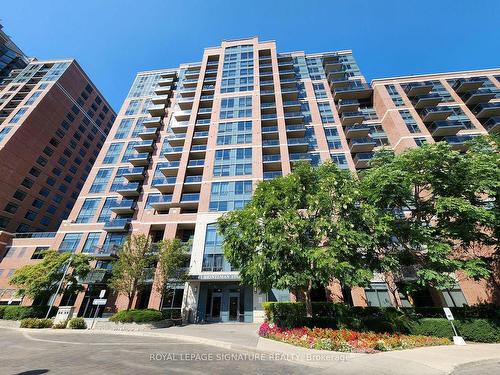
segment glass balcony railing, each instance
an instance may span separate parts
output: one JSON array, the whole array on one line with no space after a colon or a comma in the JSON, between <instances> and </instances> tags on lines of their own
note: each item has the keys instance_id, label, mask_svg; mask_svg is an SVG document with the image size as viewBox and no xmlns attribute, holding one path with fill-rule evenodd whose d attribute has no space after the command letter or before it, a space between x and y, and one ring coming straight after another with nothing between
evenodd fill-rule
<instances>
[{"instance_id":1,"label":"glass balcony railing","mask_svg":"<svg viewBox=\"0 0 500 375\"><path fill-rule=\"evenodd\" d=\"M262 133L269 133L276 132L278 131L278 127L276 126L264 126L266 127L262 127Z\"/></svg>"},{"instance_id":2,"label":"glass balcony railing","mask_svg":"<svg viewBox=\"0 0 500 375\"><path fill-rule=\"evenodd\" d=\"M273 114L261 114L261 118L264 119L277 119L277 114L275 113L271 113Z\"/></svg>"},{"instance_id":3,"label":"glass balcony railing","mask_svg":"<svg viewBox=\"0 0 500 375\"><path fill-rule=\"evenodd\" d=\"M191 167L204 166L204 159L196 159L194 160L189 160L188 163L188 167Z\"/></svg>"},{"instance_id":4,"label":"glass balcony railing","mask_svg":"<svg viewBox=\"0 0 500 375\"><path fill-rule=\"evenodd\" d=\"M304 117L303 113L301 112L285 112L284 117L286 118L303 117Z\"/></svg>"},{"instance_id":5,"label":"glass balcony railing","mask_svg":"<svg viewBox=\"0 0 500 375\"><path fill-rule=\"evenodd\" d=\"M262 102L261 104L261 108L272 108L276 107L276 103L274 102Z\"/></svg>"},{"instance_id":6,"label":"glass balcony railing","mask_svg":"<svg viewBox=\"0 0 500 375\"><path fill-rule=\"evenodd\" d=\"M269 172L264 172L263 176L264 180L267 180L282 176L282 172L280 171L267 171Z\"/></svg>"},{"instance_id":7,"label":"glass balcony railing","mask_svg":"<svg viewBox=\"0 0 500 375\"><path fill-rule=\"evenodd\" d=\"M303 124L300 124L296 125L287 125L286 127L286 131L293 131L306 130L306 128Z\"/></svg>"},{"instance_id":8,"label":"glass balcony railing","mask_svg":"<svg viewBox=\"0 0 500 375\"><path fill-rule=\"evenodd\" d=\"M175 185L176 181L176 177L157 177L152 180L152 186L171 185Z\"/></svg>"},{"instance_id":9,"label":"glass balcony railing","mask_svg":"<svg viewBox=\"0 0 500 375\"><path fill-rule=\"evenodd\" d=\"M173 153L179 153L183 151L183 147L181 146L177 147L170 147L165 149L164 153L168 154Z\"/></svg>"},{"instance_id":10,"label":"glass balcony railing","mask_svg":"<svg viewBox=\"0 0 500 375\"><path fill-rule=\"evenodd\" d=\"M311 160L311 155L308 153L291 153L290 152L289 157L291 161L306 160Z\"/></svg>"},{"instance_id":11,"label":"glass balcony railing","mask_svg":"<svg viewBox=\"0 0 500 375\"><path fill-rule=\"evenodd\" d=\"M262 143L263 146L276 146L280 144L279 140L277 139L274 139L270 140L263 140Z\"/></svg>"},{"instance_id":12,"label":"glass balcony railing","mask_svg":"<svg viewBox=\"0 0 500 375\"><path fill-rule=\"evenodd\" d=\"M194 145L191 147L191 151L205 151L207 149L207 145Z\"/></svg>"},{"instance_id":13,"label":"glass balcony railing","mask_svg":"<svg viewBox=\"0 0 500 375\"><path fill-rule=\"evenodd\" d=\"M274 154L270 155L263 155L263 162L270 162L279 161L281 160L280 155L281 154Z\"/></svg>"},{"instance_id":14,"label":"glass balcony railing","mask_svg":"<svg viewBox=\"0 0 500 375\"><path fill-rule=\"evenodd\" d=\"M174 161L170 162L162 167L163 168L178 168L180 164L180 162L178 161Z\"/></svg>"},{"instance_id":15,"label":"glass balcony railing","mask_svg":"<svg viewBox=\"0 0 500 375\"><path fill-rule=\"evenodd\" d=\"M139 186L139 182L130 182L126 184L121 184L116 187L116 191L137 191L140 185Z\"/></svg>"},{"instance_id":16,"label":"glass balcony railing","mask_svg":"<svg viewBox=\"0 0 500 375\"><path fill-rule=\"evenodd\" d=\"M308 144L308 140L304 138L289 138L287 142L289 146L290 145L297 145Z\"/></svg>"},{"instance_id":17,"label":"glass balcony railing","mask_svg":"<svg viewBox=\"0 0 500 375\"><path fill-rule=\"evenodd\" d=\"M148 197L148 204L152 205L153 204L167 204L172 202L172 194L164 194L162 195L155 195Z\"/></svg>"},{"instance_id":18,"label":"glass balcony railing","mask_svg":"<svg viewBox=\"0 0 500 375\"><path fill-rule=\"evenodd\" d=\"M186 193L181 195L181 202L194 202L199 201L200 194L198 193Z\"/></svg>"},{"instance_id":19,"label":"glass balcony railing","mask_svg":"<svg viewBox=\"0 0 500 375\"><path fill-rule=\"evenodd\" d=\"M202 175L196 175L194 176L186 176L185 181L185 183L198 183L202 181Z\"/></svg>"},{"instance_id":20,"label":"glass balcony railing","mask_svg":"<svg viewBox=\"0 0 500 375\"><path fill-rule=\"evenodd\" d=\"M208 131L197 131L199 132L194 132L193 136L194 138L203 137L208 137Z\"/></svg>"},{"instance_id":21,"label":"glass balcony railing","mask_svg":"<svg viewBox=\"0 0 500 375\"><path fill-rule=\"evenodd\" d=\"M112 208L121 208L125 209L127 208L132 209L135 205L135 200L131 199L122 199L122 200L115 202L112 206Z\"/></svg>"}]
</instances>

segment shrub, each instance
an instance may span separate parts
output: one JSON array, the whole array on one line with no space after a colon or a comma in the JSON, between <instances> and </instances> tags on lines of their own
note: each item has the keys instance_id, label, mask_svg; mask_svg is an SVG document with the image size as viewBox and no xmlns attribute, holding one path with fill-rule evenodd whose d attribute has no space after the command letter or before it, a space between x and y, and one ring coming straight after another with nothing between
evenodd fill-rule
<instances>
[{"instance_id":1,"label":"shrub","mask_svg":"<svg viewBox=\"0 0 500 375\"><path fill-rule=\"evenodd\" d=\"M164 319L162 314L160 311L151 309L146 309L142 310L124 310L120 311L108 319L111 320L109 321L127 323L134 322L139 323L159 321Z\"/></svg>"},{"instance_id":2,"label":"shrub","mask_svg":"<svg viewBox=\"0 0 500 375\"><path fill-rule=\"evenodd\" d=\"M181 311L179 310L163 310L161 311L163 319L179 319L183 316L181 316Z\"/></svg>"},{"instance_id":3,"label":"shrub","mask_svg":"<svg viewBox=\"0 0 500 375\"><path fill-rule=\"evenodd\" d=\"M2 305L0 305L0 319L3 319L5 308L8 306Z\"/></svg>"},{"instance_id":4,"label":"shrub","mask_svg":"<svg viewBox=\"0 0 500 375\"><path fill-rule=\"evenodd\" d=\"M76 318L72 318L69 322L69 328L72 329L87 329L87 327L86 323L84 319L80 317L74 317Z\"/></svg>"},{"instance_id":5,"label":"shrub","mask_svg":"<svg viewBox=\"0 0 500 375\"><path fill-rule=\"evenodd\" d=\"M6 306L2 306L0 314L0 318L8 320L21 320L27 318L45 318L49 306L27 306L11 305ZM51 312L50 316L54 316L58 308L53 308Z\"/></svg>"},{"instance_id":6,"label":"shrub","mask_svg":"<svg viewBox=\"0 0 500 375\"><path fill-rule=\"evenodd\" d=\"M54 329L64 329L66 328L68 324L68 320L64 320L57 323L54 323L52 327Z\"/></svg>"},{"instance_id":7,"label":"shrub","mask_svg":"<svg viewBox=\"0 0 500 375\"><path fill-rule=\"evenodd\" d=\"M471 319L467 320L455 320L453 322L458 332L465 340L477 342L485 342L489 343L500 342L500 327L495 321L484 319ZM411 323L411 334L429 335L439 337L445 337L450 338L453 336L453 332L450 322L444 318L422 318Z\"/></svg>"},{"instance_id":8,"label":"shrub","mask_svg":"<svg viewBox=\"0 0 500 375\"><path fill-rule=\"evenodd\" d=\"M51 328L53 324L53 320L51 319L26 318L21 320L20 328L34 328L38 329L45 328Z\"/></svg>"}]
</instances>

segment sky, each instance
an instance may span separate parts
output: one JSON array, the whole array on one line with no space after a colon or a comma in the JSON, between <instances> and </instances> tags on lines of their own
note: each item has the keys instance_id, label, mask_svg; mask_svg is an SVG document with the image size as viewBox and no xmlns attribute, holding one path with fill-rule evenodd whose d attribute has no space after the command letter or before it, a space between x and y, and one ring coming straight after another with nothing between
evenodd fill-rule
<instances>
[{"instance_id":1,"label":"sky","mask_svg":"<svg viewBox=\"0 0 500 375\"><path fill-rule=\"evenodd\" d=\"M118 111L138 71L176 67L181 63L201 61L204 48L219 45L222 40L256 36L262 41L276 40L279 52L305 51L309 53L351 49L362 72L368 80L393 76L500 67L500 1L496 0L365 0L361 1L347 0L265 0L174 0L23 0L9 1L3 0L0 9L0 19L5 31L27 55L42 59L75 58L114 108Z\"/></svg>"}]
</instances>

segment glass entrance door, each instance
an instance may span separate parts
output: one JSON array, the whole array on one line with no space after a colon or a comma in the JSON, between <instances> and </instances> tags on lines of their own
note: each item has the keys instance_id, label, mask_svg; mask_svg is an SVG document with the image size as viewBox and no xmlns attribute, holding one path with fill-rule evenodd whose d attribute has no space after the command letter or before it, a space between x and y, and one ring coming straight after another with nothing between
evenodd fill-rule
<instances>
[{"instance_id":1,"label":"glass entrance door","mask_svg":"<svg viewBox=\"0 0 500 375\"><path fill-rule=\"evenodd\" d=\"M220 293L215 293L212 295L211 306L211 312L210 316L211 320L219 320L220 318L221 307L222 301L222 294Z\"/></svg>"},{"instance_id":2,"label":"glass entrance door","mask_svg":"<svg viewBox=\"0 0 500 375\"><path fill-rule=\"evenodd\" d=\"M229 301L229 320L234 321L238 320L239 300L239 296L230 296Z\"/></svg>"}]
</instances>

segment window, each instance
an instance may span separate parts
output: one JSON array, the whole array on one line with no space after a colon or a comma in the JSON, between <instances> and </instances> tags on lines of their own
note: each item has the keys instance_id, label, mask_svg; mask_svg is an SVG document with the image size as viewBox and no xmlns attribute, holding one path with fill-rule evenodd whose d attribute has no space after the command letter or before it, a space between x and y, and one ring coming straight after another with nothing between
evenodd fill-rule
<instances>
[{"instance_id":1,"label":"window","mask_svg":"<svg viewBox=\"0 0 500 375\"><path fill-rule=\"evenodd\" d=\"M10 221L8 218L1 216L0 217L0 228L6 228Z\"/></svg>"},{"instance_id":2,"label":"window","mask_svg":"<svg viewBox=\"0 0 500 375\"><path fill-rule=\"evenodd\" d=\"M242 208L248 203L251 198L252 192L252 181L230 181L226 182L213 182L211 188L211 194L209 206L209 211L229 211Z\"/></svg>"},{"instance_id":3,"label":"window","mask_svg":"<svg viewBox=\"0 0 500 375\"><path fill-rule=\"evenodd\" d=\"M420 133L420 130L417 123L411 114L408 110L400 110L399 112L402 118L405 123L407 128L410 133Z\"/></svg>"},{"instance_id":4,"label":"window","mask_svg":"<svg viewBox=\"0 0 500 375\"><path fill-rule=\"evenodd\" d=\"M28 210L25 215L24 218L30 221L36 220L35 219L37 215L37 213L33 211L29 210Z\"/></svg>"},{"instance_id":5,"label":"window","mask_svg":"<svg viewBox=\"0 0 500 375\"><path fill-rule=\"evenodd\" d=\"M106 199L97 221L100 222L106 222L110 220L111 218L112 213L111 209L115 204L116 206L117 198L115 197L108 197L110 198L106 198Z\"/></svg>"},{"instance_id":6,"label":"window","mask_svg":"<svg viewBox=\"0 0 500 375\"><path fill-rule=\"evenodd\" d=\"M369 288L365 288L365 292L368 306L385 307L389 307L393 306L390 297L386 283L378 282L372 282Z\"/></svg>"},{"instance_id":7,"label":"window","mask_svg":"<svg viewBox=\"0 0 500 375\"><path fill-rule=\"evenodd\" d=\"M131 100L126 110L125 115L134 115L138 113L140 105L140 100Z\"/></svg>"},{"instance_id":8,"label":"window","mask_svg":"<svg viewBox=\"0 0 500 375\"><path fill-rule=\"evenodd\" d=\"M82 236L82 233L68 233L66 234L65 234L64 238L59 248L59 251L66 252L75 252L75 251L78 246Z\"/></svg>"},{"instance_id":9,"label":"window","mask_svg":"<svg viewBox=\"0 0 500 375\"><path fill-rule=\"evenodd\" d=\"M404 106L405 105L402 98L399 94L395 85L391 84L387 85L385 85L385 87L389 94L393 102L396 107Z\"/></svg>"},{"instance_id":10,"label":"window","mask_svg":"<svg viewBox=\"0 0 500 375\"><path fill-rule=\"evenodd\" d=\"M8 202L4 209L4 211L11 213L12 214L13 214L17 211L18 207L18 205Z\"/></svg>"},{"instance_id":11,"label":"window","mask_svg":"<svg viewBox=\"0 0 500 375\"><path fill-rule=\"evenodd\" d=\"M28 178L24 178L24 179L21 183L21 185L29 189L33 186L34 181Z\"/></svg>"},{"instance_id":12,"label":"window","mask_svg":"<svg viewBox=\"0 0 500 375\"><path fill-rule=\"evenodd\" d=\"M213 173L214 176L224 176L247 175L251 175L252 171L252 148L237 148L235 149L216 150L215 155L215 159Z\"/></svg>"},{"instance_id":13,"label":"window","mask_svg":"<svg viewBox=\"0 0 500 375\"><path fill-rule=\"evenodd\" d=\"M128 143L122 158L121 161L121 163L125 163L129 161L129 159L130 159L137 154L137 152L134 147L140 142L134 141Z\"/></svg>"},{"instance_id":14,"label":"window","mask_svg":"<svg viewBox=\"0 0 500 375\"><path fill-rule=\"evenodd\" d=\"M425 143L427 142L427 138L423 137L416 137L418 138L414 138L415 143L420 147L421 146Z\"/></svg>"},{"instance_id":15,"label":"window","mask_svg":"<svg viewBox=\"0 0 500 375\"><path fill-rule=\"evenodd\" d=\"M36 247L31 257L31 259L43 259L43 252L49 250L49 247Z\"/></svg>"},{"instance_id":16,"label":"window","mask_svg":"<svg viewBox=\"0 0 500 375\"><path fill-rule=\"evenodd\" d=\"M114 138L117 139L122 139L127 138L130 132L133 123L133 119L123 119L120 124L118 128Z\"/></svg>"},{"instance_id":17,"label":"window","mask_svg":"<svg viewBox=\"0 0 500 375\"><path fill-rule=\"evenodd\" d=\"M26 102L25 105L29 105L33 104L40 95L41 95L42 91L35 91L29 98Z\"/></svg>"},{"instance_id":18,"label":"window","mask_svg":"<svg viewBox=\"0 0 500 375\"><path fill-rule=\"evenodd\" d=\"M229 98L224 98L221 100L221 104L220 119L226 119L244 117L252 117L252 96L243 96L245 97Z\"/></svg>"},{"instance_id":19,"label":"window","mask_svg":"<svg viewBox=\"0 0 500 375\"><path fill-rule=\"evenodd\" d=\"M341 169L349 169L346 156L342 153L343 154L331 154L331 160Z\"/></svg>"},{"instance_id":20,"label":"window","mask_svg":"<svg viewBox=\"0 0 500 375\"><path fill-rule=\"evenodd\" d=\"M89 199L85 199L84 203L76 219L76 223L90 223L95 215L97 208L99 205L101 199L99 198L87 198Z\"/></svg>"},{"instance_id":21,"label":"window","mask_svg":"<svg viewBox=\"0 0 500 375\"><path fill-rule=\"evenodd\" d=\"M115 247L120 247L123 243L127 235L128 234L122 233L108 233L106 236L103 246L103 250L107 250L111 249Z\"/></svg>"},{"instance_id":22,"label":"window","mask_svg":"<svg viewBox=\"0 0 500 375\"><path fill-rule=\"evenodd\" d=\"M5 127L1 129L0 130L0 142L4 139L7 134L11 131L12 127Z\"/></svg>"},{"instance_id":23,"label":"window","mask_svg":"<svg viewBox=\"0 0 500 375\"><path fill-rule=\"evenodd\" d=\"M326 124L329 123L333 123L335 122L332 110L330 104L326 102L322 103L318 103L318 107L320 114L322 123Z\"/></svg>"},{"instance_id":24,"label":"window","mask_svg":"<svg viewBox=\"0 0 500 375\"><path fill-rule=\"evenodd\" d=\"M13 198L18 199L16 200L23 201L28 193L23 192L25 191L18 190L17 189L13 196Z\"/></svg>"},{"instance_id":25,"label":"window","mask_svg":"<svg viewBox=\"0 0 500 375\"><path fill-rule=\"evenodd\" d=\"M123 147L124 143L112 143L109 147L109 148L105 157L103 161L103 164L112 164L117 163L120 154Z\"/></svg>"},{"instance_id":26,"label":"window","mask_svg":"<svg viewBox=\"0 0 500 375\"><path fill-rule=\"evenodd\" d=\"M467 302L463 293L459 285L458 284L453 287L454 288L442 290L443 297L446 303L447 308L448 307L462 307L467 304Z\"/></svg>"},{"instance_id":27,"label":"window","mask_svg":"<svg viewBox=\"0 0 500 375\"><path fill-rule=\"evenodd\" d=\"M110 169L99 169L97 174L90 188L89 192L92 193L99 193L104 192L104 191L113 171L113 170L109 168Z\"/></svg>"},{"instance_id":28,"label":"window","mask_svg":"<svg viewBox=\"0 0 500 375\"><path fill-rule=\"evenodd\" d=\"M39 176L41 172L38 168L32 167L29 172L32 176L37 177Z\"/></svg>"},{"instance_id":29,"label":"window","mask_svg":"<svg viewBox=\"0 0 500 375\"><path fill-rule=\"evenodd\" d=\"M14 124L19 122L20 118L25 114L28 108L29 107L21 107L11 119L9 122Z\"/></svg>"},{"instance_id":30,"label":"window","mask_svg":"<svg viewBox=\"0 0 500 375\"><path fill-rule=\"evenodd\" d=\"M223 238L217 231L216 223L208 224L206 228L206 234L205 239L203 260L202 267L202 271L207 272L213 272L230 271L231 267L227 261L225 261L222 249Z\"/></svg>"},{"instance_id":31,"label":"window","mask_svg":"<svg viewBox=\"0 0 500 375\"><path fill-rule=\"evenodd\" d=\"M20 233L24 233L29 232L31 231L31 227L27 224L22 223L17 227L16 232Z\"/></svg>"},{"instance_id":32,"label":"window","mask_svg":"<svg viewBox=\"0 0 500 375\"><path fill-rule=\"evenodd\" d=\"M100 232L90 232L87 237L82 251L84 253L96 253L98 249L97 246L98 243L100 238Z\"/></svg>"},{"instance_id":33,"label":"window","mask_svg":"<svg viewBox=\"0 0 500 375\"><path fill-rule=\"evenodd\" d=\"M220 123L218 126L217 141L217 145L239 144L250 143L252 142L252 121L239 121L241 122L236 122Z\"/></svg>"}]
</instances>

